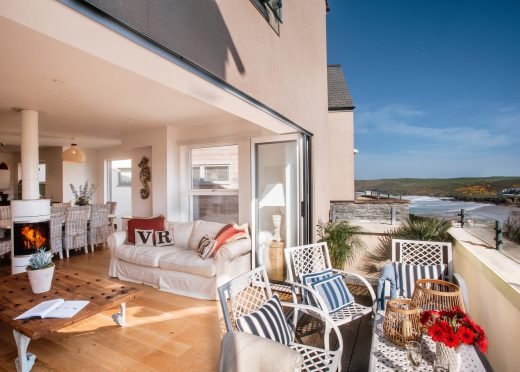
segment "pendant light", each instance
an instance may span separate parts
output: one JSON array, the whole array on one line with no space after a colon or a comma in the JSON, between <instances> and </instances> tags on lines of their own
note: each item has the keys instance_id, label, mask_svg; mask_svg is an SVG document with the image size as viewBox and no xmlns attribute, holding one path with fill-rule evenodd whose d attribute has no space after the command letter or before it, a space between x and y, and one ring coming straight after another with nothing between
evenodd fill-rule
<instances>
[{"instance_id":1,"label":"pendant light","mask_svg":"<svg viewBox=\"0 0 520 372\"><path fill-rule=\"evenodd\" d=\"M85 162L86 158L85 154L80 150L77 144L73 143L72 143L70 147L64 151L62 153L62 160L65 162L70 162L81 163Z\"/></svg>"}]
</instances>

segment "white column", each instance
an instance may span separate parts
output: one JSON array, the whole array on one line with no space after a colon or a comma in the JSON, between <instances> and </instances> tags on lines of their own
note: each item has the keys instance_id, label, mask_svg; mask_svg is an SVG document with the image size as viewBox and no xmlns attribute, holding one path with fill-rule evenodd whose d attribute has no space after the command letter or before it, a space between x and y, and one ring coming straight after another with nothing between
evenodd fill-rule
<instances>
[{"instance_id":1,"label":"white column","mask_svg":"<svg viewBox=\"0 0 520 372\"><path fill-rule=\"evenodd\" d=\"M38 131L38 112L33 110L27 110L23 109L21 112L21 152L22 174L22 200L35 200L39 199L39 185L38 168L39 164Z\"/></svg>"}]
</instances>

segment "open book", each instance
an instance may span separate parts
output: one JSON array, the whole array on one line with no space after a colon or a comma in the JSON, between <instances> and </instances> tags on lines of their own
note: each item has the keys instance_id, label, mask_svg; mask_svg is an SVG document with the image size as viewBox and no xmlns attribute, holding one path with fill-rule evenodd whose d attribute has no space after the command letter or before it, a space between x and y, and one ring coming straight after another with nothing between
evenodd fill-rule
<instances>
[{"instance_id":1,"label":"open book","mask_svg":"<svg viewBox=\"0 0 520 372\"><path fill-rule=\"evenodd\" d=\"M71 318L86 306L90 301L66 301L62 299L53 299L55 300L44 301L15 318L15 320L18 320L34 318Z\"/></svg>"}]
</instances>

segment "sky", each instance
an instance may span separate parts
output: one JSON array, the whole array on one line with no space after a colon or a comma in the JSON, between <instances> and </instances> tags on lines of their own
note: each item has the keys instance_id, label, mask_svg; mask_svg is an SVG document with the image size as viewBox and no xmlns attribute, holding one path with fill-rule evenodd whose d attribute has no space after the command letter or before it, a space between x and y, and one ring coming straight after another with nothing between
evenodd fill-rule
<instances>
[{"instance_id":1,"label":"sky","mask_svg":"<svg viewBox=\"0 0 520 372\"><path fill-rule=\"evenodd\" d=\"M435 178L501 176L520 176L520 0L329 0L331 11L327 14L328 64L341 63L355 106L355 147L359 150L355 164L356 179L403 178Z\"/></svg>"}]
</instances>

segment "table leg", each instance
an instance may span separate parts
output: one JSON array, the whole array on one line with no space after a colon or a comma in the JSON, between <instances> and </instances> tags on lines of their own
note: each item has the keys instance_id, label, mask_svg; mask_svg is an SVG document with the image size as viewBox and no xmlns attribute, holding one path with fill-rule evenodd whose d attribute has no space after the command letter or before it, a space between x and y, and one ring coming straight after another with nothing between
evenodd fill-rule
<instances>
[{"instance_id":1,"label":"table leg","mask_svg":"<svg viewBox=\"0 0 520 372\"><path fill-rule=\"evenodd\" d=\"M18 353L18 358L15 359L16 368L18 372L29 372L34 364L37 357L32 353L27 353L27 348L30 341L30 338L15 330L13 330L13 333L17 347Z\"/></svg>"},{"instance_id":2,"label":"table leg","mask_svg":"<svg viewBox=\"0 0 520 372\"><path fill-rule=\"evenodd\" d=\"M118 325L122 327L125 325L126 315L126 305L127 304L123 303L121 304L120 305L120 312L118 313L113 314L112 317L113 321Z\"/></svg>"}]
</instances>

